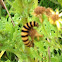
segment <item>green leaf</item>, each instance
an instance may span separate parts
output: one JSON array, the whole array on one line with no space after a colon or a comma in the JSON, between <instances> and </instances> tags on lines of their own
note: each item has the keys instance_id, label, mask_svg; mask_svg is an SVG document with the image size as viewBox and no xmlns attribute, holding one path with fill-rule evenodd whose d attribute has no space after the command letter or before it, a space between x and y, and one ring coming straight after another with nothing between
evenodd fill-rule
<instances>
[{"instance_id":1,"label":"green leaf","mask_svg":"<svg viewBox=\"0 0 62 62\"><path fill-rule=\"evenodd\" d=\"M8 59L8 60L4 62L12 62Z\"/></svg>"},{"instance_id":2,"label":"green leaf","mask_svg":"<svg viewBox=\"0 0 62 62\"><path fill-rule=\"evenodd\" d=\"M59 62L58 57L52 57L51 60L51 62Z\"/></svg>"},{"instance_id":3,"label":"green leaf","mask_svg":"<svg viewBox=\"0 0 62 62\"><path fill-rule=\"evenodd\" d=\"M58 1L62 6L62 0L58 0Z\"/></svg>"}]
</instances>

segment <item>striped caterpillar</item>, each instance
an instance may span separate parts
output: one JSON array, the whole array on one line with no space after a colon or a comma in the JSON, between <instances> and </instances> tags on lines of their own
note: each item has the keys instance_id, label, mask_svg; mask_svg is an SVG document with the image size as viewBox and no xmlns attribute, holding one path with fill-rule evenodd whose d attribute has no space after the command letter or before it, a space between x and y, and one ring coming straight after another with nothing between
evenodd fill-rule
<instances>
[{"instance_id":1,"label":"striped caterpillar","mask_svg":"<svg viewBox=\"0 0 62 62\"><path fill-rule=\"evenodd\" d=\"M40 35L39 35L35 29L33 29L34 26L38 27L38 23L34 21L27 23L23 26L21 33L22 40L27 47L33 47L34 45L33 41L34 39L35 36L42 36ZM30 36L32 40L32 41L29 41L28 35L29 36Z\"/></svg>"}]
</instances>

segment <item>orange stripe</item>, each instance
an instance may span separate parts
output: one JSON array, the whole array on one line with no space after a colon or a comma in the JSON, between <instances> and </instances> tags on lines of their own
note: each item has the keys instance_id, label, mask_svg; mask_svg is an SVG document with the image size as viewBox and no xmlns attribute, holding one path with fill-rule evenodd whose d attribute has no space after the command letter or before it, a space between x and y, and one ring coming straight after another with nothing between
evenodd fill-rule
<instances>
[{"instance_id":1,"label":"orange stripe","mask_svg":"<svg viewBox=\"0 0 62 62\"><path fill-rule=\"evenodd\" d=\"M24 35L28 35L28 33L26 32L21 32L22 37Z\"/></svg>"},{"instance_id":2,"label":"orange stripe","mask_svg":"<svg viewBox=\"0 0 62 62\"><path fill-rule=\"evenodd\" d=\"M29 27L31 27L30 22L28 23Z\"/></svg>"},{"instance_id":3,"label":"orange stripe","mask_svg":"<svg viewBox=\"0 0 62 62\"><path fill-rule=\"evenodd\" d=\"M34 22L32 20L32 26L34 26Z\"/></svg>"},{"instance_id":4,"label":"orange stripe","mask_svg":"<svg viewBox=\"0 0 62 62\"><path fill-rule=\"evenodd\" d=\"M29 43L29 39L28 41L24 42L24 44L28 44Z\"/></svg>"},{"instance_id":5,"label":"orange stripe","mask_svg":"<svg viewBox=\"0 0 62 62\"><path fill-rule=\"evenodd\" d=\"M37 25L37 22L34 24Z\"/></svg>"},{"instance_id":6,"label":"orange stripe","mask_svg":"<svg viewBox=\"0 0 62 62\"><path fill-rule=\"evenodd\" d=\"M27 44L26 46L30 47L31 43Z\"/></svg>"},{"instance_id":7,"label":"orange stripe","mask_svg":"<svg viewBox=\"0 0 62 62\"><path fill-rule=\"evenodd\" d=\"M30 28L25 24L24 26L28 28Z\"/></svg>"},{"instance_id":8,"label":"orange stripe","mask_svg":"<svg viewBox=\"0 0 62 62\"><path fill-rule=\"evenodd\" d=\"M27 29L23 28L21 28L23 29L21 30L28 31Z\"/></svg>"},{"instance_id":9,"label":"orange stripe","mask_svg":"<svg viewBox=\"0 0 62 62\"><path fill-rule=\"evenodd\" d=\"M22 37L22 40L27 40L29 38L27 37Z\"/></svg>"}]
</instances>

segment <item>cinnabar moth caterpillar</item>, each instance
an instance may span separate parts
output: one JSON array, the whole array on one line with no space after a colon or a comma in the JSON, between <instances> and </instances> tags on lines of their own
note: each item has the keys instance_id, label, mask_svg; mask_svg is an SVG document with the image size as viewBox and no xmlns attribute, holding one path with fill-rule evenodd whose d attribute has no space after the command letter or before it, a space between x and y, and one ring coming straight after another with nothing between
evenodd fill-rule
<instances>
[{"instance_id":1,"label":"cinnabar moth caterpillar","mask_svg":"<svg viewBox=\"0 0 62 62\"><path fill-rule=\"evenodd\" d=\"M22 29L21 34L22 40L27 47L33 47L33 44L30 40L29 42L29 37L28 39L30 29L34 27L35 26L39 27L38 26L38 23L34 21L30 22L29 22L24 25Z\"/></svg>"}]
</instances>

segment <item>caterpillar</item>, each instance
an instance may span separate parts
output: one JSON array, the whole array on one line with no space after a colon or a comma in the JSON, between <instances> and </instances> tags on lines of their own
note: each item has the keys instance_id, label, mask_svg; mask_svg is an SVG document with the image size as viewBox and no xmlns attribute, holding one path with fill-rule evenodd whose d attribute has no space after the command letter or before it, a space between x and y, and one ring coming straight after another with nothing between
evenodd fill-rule
<instances>
[{"instance_id":1,"label":"caterpillar","mask_svg":"<svg viewBox=\"0 0 62 62\"><path fill-rule=\"evenodd\" d=\"M34 21L30 22L29 22L24 25L21 31L21 36L22 40L27 47L33 47L33 42L28 40L30 39L28 38L30 30L35 26L39 27L38 26L38 23ZM34 36L33 34L32 38ZM34 29L34 31L35 31L35 30Z\"/></svg>"}]
</instances>

